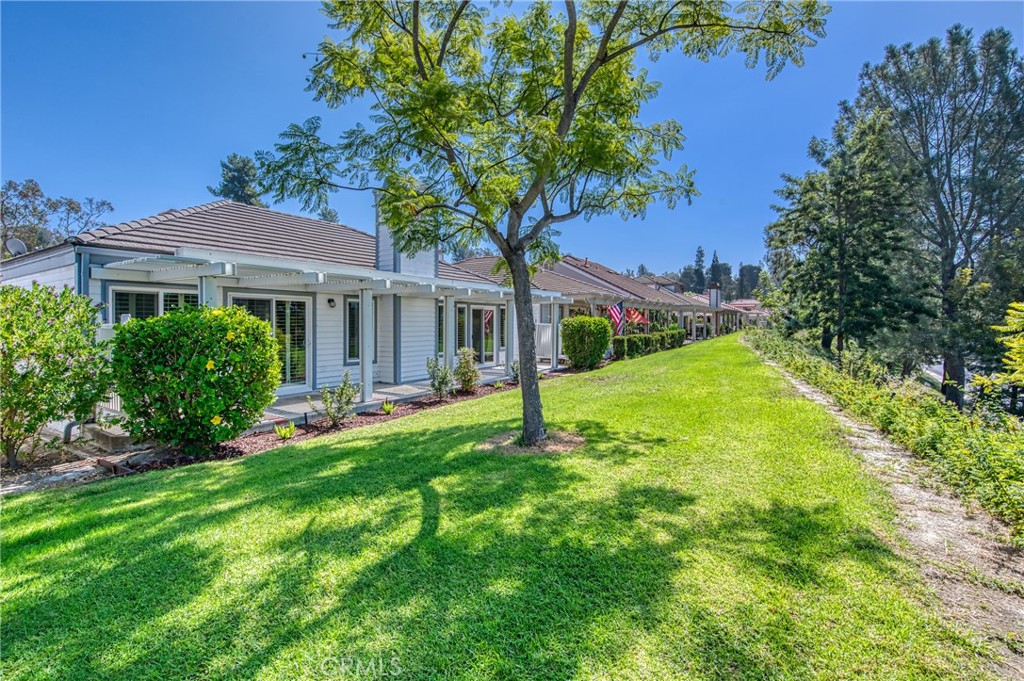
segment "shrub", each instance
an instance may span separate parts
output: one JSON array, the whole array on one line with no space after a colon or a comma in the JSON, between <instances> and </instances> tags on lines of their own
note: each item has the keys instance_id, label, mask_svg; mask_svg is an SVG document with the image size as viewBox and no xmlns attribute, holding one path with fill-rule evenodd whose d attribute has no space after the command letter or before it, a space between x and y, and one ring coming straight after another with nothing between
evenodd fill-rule
<instances>
[{"instance_id":1,"label":"shrub","mask_svg":"<svg viewBox=\"0 0 1024 681\"><path fill-rule=\"evenodd\" d=\"M601 362L609 346L612 335L612 328L608 319L600 317L576 316L562 320L561 330L563 350L569 360L570 367L585 370L593 369Z\"/></svg>"},{"instance_id":2,"label":"shrub","mask_svg":"<svg viewBox=\"0 0 1024 681\"><path fill-rule=\"evenodd\" d=\"M519 360L514 360L510 365L508 373L510 382L514 383L518 383L520 378L520 364Z\"/></svg>"},{"instance_id":3,"label":"shrub","mask_svg":"<svg viewBox=\"0 0 1024 681\"><path fill-rule=\"evenodd\" d=\"M296 431L296 424L290 421L287 425L274 425L274 431L280 440L287 440L292 438Z\"/></svg>"},{"instance_id":4,"label":"shrub","mask_svg":"<svg viewBox=\"0 0 1024 681\"><path fill-rule=\"evenodd\" d=\"M626 337L626 356L629 358L635 358L644 355L646 350L646 345L644 341L644 337L640 335L630 335Z\"/></svg>"},{"instance_id":5,"label":"shrub","mask_svg":"<svg viewBox=\"0 0 1024 681\"><path fill-rule=\"evenodd\" d=\"M615 336L612 340L612 354L614 359L619 360L627 358L627 336Z\"/></svg>"},{"instance_id":6,"label":"shrub","mask_svg":"<svg viewBox=\"0 0 1024 681\"><path fill-rule=\"evenodd\" d=\"M651 342L650 352L657 352L669 349L667 332L661 331L650 334Z\"/></svg>"},{"instance_id":7,"label":"shrub","mask_svg":"<svg viewBox=\"0 0 1024 681\"><path fill-rule=\"evenodd\" d=\"M498 380L493 383L493 385L494 389L499 391L503 389L505 385L503 381Z\"/></svg>"},{"instance_id":8,"label":"shrub","mask_svg":"<svg viewBox=\"0 0 1024 681\"><path fill-rule=\"evenodd\" d=\"M449 396L454 391L455 380L451 369L447 364L438 361L436 357L428 357L426 364L428 373L431 391L437 399L442 400Z\"/></svg>"},{"instance_id":9,"label":"shrub","mask_svg":"<svg viewBox=\"0 0 1024 681\"><path fill-rule=\"evenodd\" d=\"M389 415L393 412L395 407L395 403L385 398L381 405L381 410L385 415Z\"/></svg>"},{"instance_id":10,"label":"shrub","mask_svg":"<svg viewBox=\"0 0 1024 681\"><path fill-rule=\"evenodd\" d=\"M457 360L454 372L454 378L458 383L461 391L466 392L472 392L475 388L480 379L481 375L476 360L476 351L466 346L458 349L456 354Z\"/></svg>"},{"instance_id":11,"label":"shrub","mask_svg":"<svg viewBox=\"0 0 1024 681\"><path fill-rule=\"evenodd\" d=\"M984 508L1008 521L1020 542L1024 537L1024 423L1006 413L989 411L982 404L970 412L961 413L935 393L912 381L892 378L878 365L862 360L845 361L840 367L814 355L796 341L784 339L777 333L759 330L746 332L754 347L801 379L828 393L844 408L873 424L888 435L890 439L930 462L945 480L967 496L977 499Z\"/></svg>"},{"instance_id":12,"label":"shrub","mask_svg":"<svg viewBox=\"0 0 1024 681\"><path fill-rule=\"evenodd\" d=\"M88 297L78 295L66 288L60 291L34 283L31 289L8 285L0 286L0 377L0 441L10 467L16 467L18 451L27 443L38 444L41 428L49 422L70 417L82 420L91 414L96 403L108 393L112 379L105 345L96 341L97 309Z\"/></svg>"},{"instance_id":13,"label":"shrub","mask_svg":"<svg viewBox=\"0 0 1024 681\"><path fill-rule=\"evenodd\" d=\"M157 317L134 319L115 327L112 362L116 386L126 415L120 422L131 435L181 447L186 453L195 454L217 443L232 439L259 420L264 410L273 402L280 375L279 346L268 323L251 315L241 307L226 308L185 308Z\"/></svg>"},{"instance_id":14,"label":"shrub","mask_svg":"<svg viewBox=\"0 0 1024 681\"><path fill-rule=\"evenodd\" d=\"M360 388L351 381L350 372L346 371L340 385L332 390L328 385L321 385L320 394L322 406L318 409L311 397L307 396L307 402L313 412L323 415L332 427L336 427L353 413L355 404Z\"/></svg>"}]
</instances>

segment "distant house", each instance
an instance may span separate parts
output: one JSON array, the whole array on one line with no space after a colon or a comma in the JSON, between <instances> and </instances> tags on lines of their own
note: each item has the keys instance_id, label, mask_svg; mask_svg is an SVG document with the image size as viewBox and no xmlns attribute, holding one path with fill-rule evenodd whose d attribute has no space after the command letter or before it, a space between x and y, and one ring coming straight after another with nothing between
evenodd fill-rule
<instances>
[{"instance_id":1,"label":"distant house","mask_svg":"<svg viewBox=\"0 0 1024 681\"><path fill-rule=\"evenodd\" d=\"M516 357L513 289L465 268L446 263L435 249L408 256L395 249L388 229L380 224L373 235L345 226L227 201L180 209L80 234L63 244L12 258L0 263L0 278L5 284L67 286L103 305L105 329L126 318L156 316L184 305L241 306L271 324L282 341L279 395L308 393L324 384L338 384L347 370L362 387L362 401L373 400L373 383L395 385L426 379L426 359L436 355L453 365L457 346L474 347L481 367L501 375ZM560 291L533 290L535 304L552 306L574 301Z\"/></svg>"}]
</instances>

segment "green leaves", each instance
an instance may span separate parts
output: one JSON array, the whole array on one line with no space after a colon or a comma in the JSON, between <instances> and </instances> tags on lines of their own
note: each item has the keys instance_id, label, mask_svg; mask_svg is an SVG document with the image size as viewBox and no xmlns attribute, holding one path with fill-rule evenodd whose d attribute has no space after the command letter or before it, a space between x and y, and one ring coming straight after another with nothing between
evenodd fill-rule
<instances>
[{"instance_id":1,"label":"green leaves","mask_svg":"<svg viewBox=\"0 0 1024 681\"><path fill-rule=\"evenodd\" d=\"M185 308L157 317L130 320L117 328L113 344L113 368L117 391L126 414L122 424L133 436L179 446L189 454L199 453L217 443L233 439L260 419L264 409L273 402L280 375L279 345L268 323L253 316L240 307L226 308Z\"/></svg>"},{"instance_id":2,"label":"green leaves","mask_svg":"<svg viewBox=\"0 0 1024 681\"><path fill-rule=\"evenodd\" d=\"M24 443L37 439L41 428L49 422L70 418L82 419L90 415L95 404L108 393L111 380L105 345L95 340L98 326L97 310L89 297L76 295L69 287L60 291L34 283L30 289L9 285L0 286L0 387L0 442L10 460Z\"/></svg>"},{"instance_id":3,"label":"green leaves","mask_svg":"<svg viewBox=\"0 0 1024 681\"><path fill-rule=\"evenodd\" d=\"M660 90L635 63L641 49L653 59L675 50L704 60L735 50L745 53L751 67L764 59L770 77L823 35L826 7L816 2L743 3L733 6L717 2L679 3L653 2L513 5L488 18L488 9L475 3L331 2L324 8L337 34L322 41L308 88L332 108L366 96L372 109L369 124L345 132L337 143L321 138L319 118L287 128L273 152L260 154L266 183L277 199L300 198L308 210L324 206L329 193L342 188L378 188L382 213L402 249L410 252L455 240L466 243L488 238L501 248L525 251L554 223L614 212L626 217L641 216L653 201L672 203L697 195L691 170L661 168L684 143L680 125L676 121L646 122L640 111Z\"/></svg>"}]
</instances>

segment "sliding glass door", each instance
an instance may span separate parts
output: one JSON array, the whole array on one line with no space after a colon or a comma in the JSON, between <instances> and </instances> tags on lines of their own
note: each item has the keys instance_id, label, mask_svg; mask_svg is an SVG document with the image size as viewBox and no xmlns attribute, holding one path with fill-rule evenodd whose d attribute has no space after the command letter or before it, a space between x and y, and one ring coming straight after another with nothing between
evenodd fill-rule
<instances>
[{"instance_id":1,"label":"sliding glass door","mask_svg":"<svg viewBox=\"0 0 1024 681\"><path fill-rule=\"evenodd\" d=\"M493 307L479 308L473 307L471 313L471 334L472 346L475 351L479 364L493 364L495 360L495 311Z\"/></svg>"},{"instance_id":2,"label":"sliding glass door","mask_svg":"<svg viewBox=\"0 0 1024 681\"><path fill-rule=\"evenodd\" d=\"M308 387L308 329L309 325L308 316L309 306L305 299L238 297L232 297L232 304L244 308L251 314L271 324L279 345L279 355L282 364L281 373L281 386Z\"/></svg>"}]
</instances>

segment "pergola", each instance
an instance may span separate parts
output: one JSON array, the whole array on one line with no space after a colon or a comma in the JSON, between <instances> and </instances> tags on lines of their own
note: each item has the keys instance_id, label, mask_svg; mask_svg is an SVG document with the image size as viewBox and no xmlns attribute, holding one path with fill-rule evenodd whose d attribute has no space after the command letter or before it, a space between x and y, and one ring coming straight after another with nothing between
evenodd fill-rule
<instances>
[{"instance_id":1,"label":"pergola","mask_svg":"<svg viewBox=\"0 0 1024 681\"><path fill-rule=\"evenodd\" d=\"M173 255L144 256L90 267L89 277L99 281L129 283L195 283L200 304L213 307L226 305L227 293L217 295L227 287L247 289L282 289L318 293L357 294L360 302L359 345L360 349L359 372L362 402L370 402L373 395L373 296L388 294L436 299L444 305L444 360L450 367L455 364L456 324L455 306L457 298L506 305L506 366L511 366L515 353L514 330L516 326L513 290L496 284L429 277L349 266L181 246ZM533 302L561 304L573 301L557 292L532 290Z\"/></svg>"}]
</instances>

